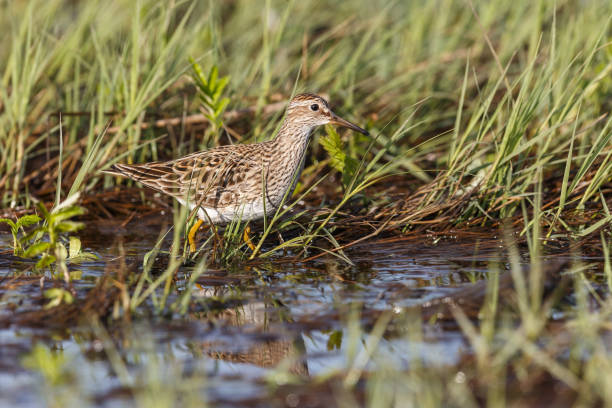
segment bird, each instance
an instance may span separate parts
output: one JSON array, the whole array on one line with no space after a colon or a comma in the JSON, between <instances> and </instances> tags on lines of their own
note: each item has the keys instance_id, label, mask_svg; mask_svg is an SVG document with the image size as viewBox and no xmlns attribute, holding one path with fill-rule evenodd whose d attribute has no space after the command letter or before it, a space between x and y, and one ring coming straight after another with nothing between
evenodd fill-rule
<instances>
[{"instance_id":1,"label":"bird","mask_svg":"<svg viewBox=\"0 0 612 408\"><path fill-rule=\"evenodd\" d=\"M308 145L315 128L328 124L344 127L369 136L366 130L336 115L323 97L312 93L301 93L291 99L286 110L284 120L275 137L267 141L257 143L225 145L194 153L174 160L152 162L141 164L115 164L102 172L113 175L126 177L174 198L197 214L198 219L188 233L190 252L196 252L195 235L202 224L221 226L227 225L234 220L245 221L256 220L274 214L287 198L291 197L304 166ZM242 237L252 251L256 249L249 237L250 229L247 224Z\"/></svg>"}]
</instances>

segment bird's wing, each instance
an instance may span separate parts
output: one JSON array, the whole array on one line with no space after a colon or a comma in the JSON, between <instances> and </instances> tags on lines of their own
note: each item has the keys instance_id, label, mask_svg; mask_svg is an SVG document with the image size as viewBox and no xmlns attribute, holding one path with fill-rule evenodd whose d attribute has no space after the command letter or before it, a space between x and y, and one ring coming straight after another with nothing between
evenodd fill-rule
<instances>
[{"instance_id":1,"label":"bird's wing","mask_svg":"<svg viewBox=\"0 0 612 408\"><path fill-rule=\"evenodd\" d=\"M241 145L237 146L225 146L210 150L191 154L182 158L166 162L154 162L137 165L115 164L110 172L114 175L118 173L168 195L206 207L220 208L239 203L240 195L253 184L257 184L256 175L262 174L263 166L262 162L255 159L258 155L253 153L255 145Z\"/></svg>"}]
</instances>

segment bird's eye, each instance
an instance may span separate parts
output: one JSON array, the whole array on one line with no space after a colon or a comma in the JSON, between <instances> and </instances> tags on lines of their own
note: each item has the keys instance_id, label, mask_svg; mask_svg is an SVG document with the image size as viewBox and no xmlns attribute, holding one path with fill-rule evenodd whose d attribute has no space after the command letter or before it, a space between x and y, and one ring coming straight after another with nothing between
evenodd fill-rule
<instances>
[{"instance_id":1,"label":"bird's eye","mask_svg":"<svg viewBox=\"0 0 612 408\"><path fill-rule=\"evenodd\" d=\"M313 111L318 111L319 107L319 105L317 104L312 104L311 106L310 104L310 109Z\"/></svg>"}]
</instances>

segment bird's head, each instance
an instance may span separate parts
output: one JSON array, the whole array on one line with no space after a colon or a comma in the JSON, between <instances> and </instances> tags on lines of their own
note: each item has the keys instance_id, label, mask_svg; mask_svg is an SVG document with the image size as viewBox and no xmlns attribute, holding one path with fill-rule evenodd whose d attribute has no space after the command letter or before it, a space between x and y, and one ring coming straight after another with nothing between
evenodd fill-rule
<instances>
[{"instance_id":1,"label":"bird's head","mask_svg":"<svg viewBox=\"0 0 612 408\"><path fill-rule=\"evenodd\" d=\"M317 95L309 93L299 94L292 98L288 107L287 116L290 122L297 123L305 126L314 127L327 124L331 124L348 128L366 135L368 135L367 131L352 123L338 116L330 109L327 101L323 98Z\"/></svg>"}]
</instances>

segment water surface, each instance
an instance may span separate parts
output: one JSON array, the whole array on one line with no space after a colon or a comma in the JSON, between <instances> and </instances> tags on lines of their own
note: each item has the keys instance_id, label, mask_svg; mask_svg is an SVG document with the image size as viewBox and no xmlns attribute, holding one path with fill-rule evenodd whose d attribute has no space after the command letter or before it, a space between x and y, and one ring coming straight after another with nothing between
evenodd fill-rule
<instances>
[{"instance_id":1,"label":"water surface","mask_svg":"<svg viewBox=\"0 0 612 408\"><path fill-rule=\"evenodd\" d=\"M355 343L355 322L367 331L384 310L398 313L412 307L441 299L489 277L492 263L501 271L507 267L500 239L480 234L458 236L397 237L377 240L352 247L346 251L352 266L332 256L305 263L270 262L231 270L216 269L203 273L194 286L189 312L184 316L174 313L158 315L150 301L128 322L98 326L83 324L63 330L22 326L10 322L11 314L41 308L41 282L39 278L27 274L7 286L8 278L28 265L4 252L0 257L0 273L5 283L0 292L0 314L8 323L0 331L0 405L39 406L50 396L41 374L23 367L22 362L36 344L43 344L65 360L66 377L59 388L71 390L68 396L53 394L52 398L100 406L128 406L158 392L171 397L199 396L219 406L262 406L277 386L331 376L349 366L353 351L362 347L368 336L361 330ZM105 274L105 269L122 257L129 271L137 273L142 270L142 259L171 221L166 217L151 217L133 220L125 225L113 220L89 223L81 235L86 250L96 253L100 259L80 266L82 279L74 283L76 290L84 292ZM378 345L379 357L365 368L371 371L386 358L399 368L409 368L414 358L427 364L443 366L456 364L470 350L457 328L433 321L423 326L422 339L391 331ZM193 266L183 266L178 273L179 279L170 302L185 290L186 279ZM42 285L46 289L58 283L48 279ZM9 236L1 235L3 247L9 244ZM119 363L109 357L109 343ZM167 391L179 389L178 395ZM295 403L288 396L287 405Z\"/></svg>"}]
</instances>

